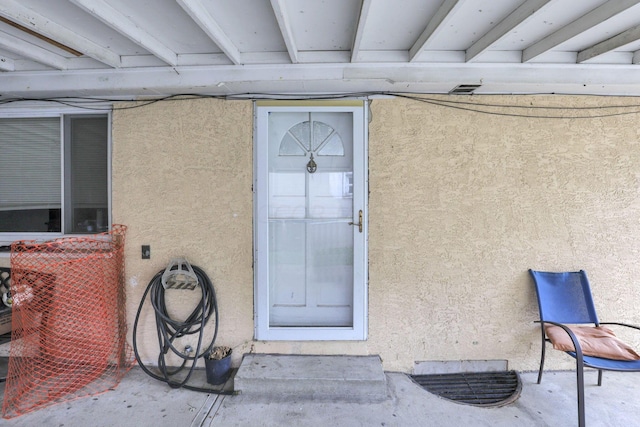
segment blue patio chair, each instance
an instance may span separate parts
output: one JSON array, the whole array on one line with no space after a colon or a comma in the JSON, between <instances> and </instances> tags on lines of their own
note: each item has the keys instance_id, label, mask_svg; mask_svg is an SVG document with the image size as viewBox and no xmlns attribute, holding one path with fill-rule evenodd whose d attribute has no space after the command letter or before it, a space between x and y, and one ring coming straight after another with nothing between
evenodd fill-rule
<instances>
[{"instance_id":1,"label":"blue patio chair","mask_svg":"<svg viewBox=\"0 0 640 427\"><path fill-rule=\"evenodd\" d=\"M539 308L541 330L542 344L540 367L537 381L540 385L544 364L546 343L550 341L545 331L545 324L550 324L558 326L567 333L571 340L575 351L565 352L576 359L577 380L578 418L580 427L585 427L584 376L584 367L598 369L598 387L602 384L602 370L621 371L640 371L640 360L627 361L584 355L580 344L576 336L567 325L588 325L592 326L609 325L618 325L640 330L640 327L620 322L600 322L597 316L586 272L582 270L575 272L547 272L530 270L529 271L535 283Z\"/></svg>"}]
</instances>

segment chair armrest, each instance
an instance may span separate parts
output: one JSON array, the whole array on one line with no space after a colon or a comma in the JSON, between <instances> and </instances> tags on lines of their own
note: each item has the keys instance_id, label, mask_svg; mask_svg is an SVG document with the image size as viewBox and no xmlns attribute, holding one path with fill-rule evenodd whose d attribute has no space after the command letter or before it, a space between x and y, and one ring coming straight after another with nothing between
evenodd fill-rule
<instances>
[{"instance_id":1,"label":"chair armrest","mask_svg":"<svg viewBox=\"0 0 640 427\"><path fill-rule=\"evenodd\" d=\"M573 344L575 350L576 358L581 365L583 362L583 354L581 346L578 339L568 326L557 322L551 321L539 321L544 331L544 324L546 323L557 326L563 329L569 336Z\"/></svg>"},{"instance_id":2,"label":"chair armrest","mask_svg":"<svg viewBox=\"0 0 640 427\"><path fill-rule=\"evenodd\" d=\"M600 322L600 325L615 325L627 327L632 328L638 330L640 330L640 326L625 323L617 322Z\"/></svg>"}]
</instances>

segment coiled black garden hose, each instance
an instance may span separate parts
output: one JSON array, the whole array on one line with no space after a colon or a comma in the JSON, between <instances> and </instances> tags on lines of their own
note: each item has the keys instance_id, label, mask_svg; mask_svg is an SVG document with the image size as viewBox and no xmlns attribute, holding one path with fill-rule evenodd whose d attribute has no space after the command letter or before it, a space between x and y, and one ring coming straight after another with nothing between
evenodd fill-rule
<instances>
[{"instance_id":1,"label":"coiled black garden hose","mask_svg":"<svg viewBox=\"0 0 640 427\"><path fill-rule=\"evenodd\" d=\"M177 321L168 316L165 298L165 289L162 283L162 277L164 270L159 271L148 284L137 311L133 327L132 343L135 357L142 370L150 376L158 380L165 382L172 388L184 388L190 390L224 395L236 394L232 391L212 389L191 386L187 383L195 369L198 359L205 356L213 349L218 334L218 310L215 292L212 282L205 272L199 267L192 265L193 270L198 279L199 287L202 293L200 301L185 321ZM159 345L158 369L162 375L156 374L146 367L140 358L137 345L137 328L140 315L148 294L154 309ZM194 352L181 351L173 344L176 339L193 334L198 334L198 340L197 347ZM212 316L215 322L213 338L207 347L203 349L203 335L205 326ZM170 371L166 363L166 356L170 351L183 360L181 366ZM190 360L191 365L187 374L181 382L170 378L183 370Z\"/></svg>"}]
</instances>

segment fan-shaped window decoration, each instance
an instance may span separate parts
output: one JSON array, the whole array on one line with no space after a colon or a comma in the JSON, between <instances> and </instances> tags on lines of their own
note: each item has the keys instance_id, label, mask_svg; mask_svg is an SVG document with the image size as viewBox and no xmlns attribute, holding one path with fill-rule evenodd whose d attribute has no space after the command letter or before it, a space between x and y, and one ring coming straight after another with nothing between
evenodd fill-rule
<instances>
[{"instance_id":1,"label":"fan-shaped window decoration","mask_svg":"<svg viewBox=\"0 0 640 427\"><path fill-rule=\"evenodd\" d=\"M282 156L306 156L306 150L302 147L297 139L288 132L283 138L280 145L279 150L279 154Z\"/></svg>"},{"instance_id":2,"label":"fan-shaped window decoration","mask_svg":"<svg viewBox=\"0 0 640 427\"><path fill-rule=\"evenodd\" d=\"M327 138L317 152L318 156L344 156L344 149L343 145L342 140L338 134L334 132L334 133Z\"/></svg>"},{"instance_id":3,"label":"fan-shaped window decoration","mask_svg":"<svg viewBox=\"0 0 640 427\"><path fill-rule=\"evenodd\" d=\"M325 123L318 121L304 121L295 125L288 130L282 139L279 148L279 155L284 156L305 156L309 153L319 156L344 156L344 147L341 136L330 126Z\"/></svg>"}]
</instances>

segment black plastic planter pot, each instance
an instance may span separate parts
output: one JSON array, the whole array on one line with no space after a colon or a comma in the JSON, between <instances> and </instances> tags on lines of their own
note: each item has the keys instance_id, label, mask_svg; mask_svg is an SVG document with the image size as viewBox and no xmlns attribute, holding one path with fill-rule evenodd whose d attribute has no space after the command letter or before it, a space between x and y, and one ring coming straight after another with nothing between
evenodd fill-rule
<instances>
[{"instance_id":1,"label":"black plastic planter pot","mask_svg":"<svg viewBox=\"0 0 640 427\"><path fill-rule=\"evenodd\" d=\"M225 383L228 379L230 375L231 371L231 353L225 357L218 360L205 357L205 365L207 381L209 384L218 385Z\"/></svg>"}]
</instances>

